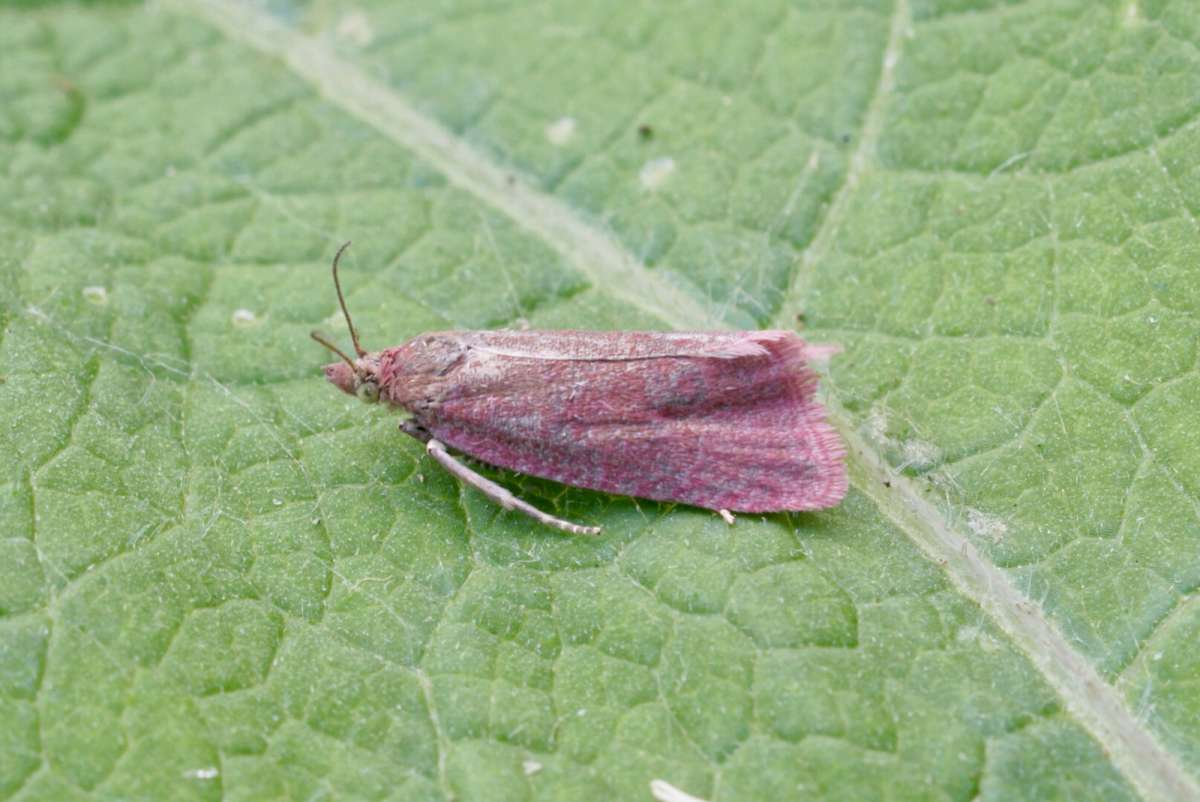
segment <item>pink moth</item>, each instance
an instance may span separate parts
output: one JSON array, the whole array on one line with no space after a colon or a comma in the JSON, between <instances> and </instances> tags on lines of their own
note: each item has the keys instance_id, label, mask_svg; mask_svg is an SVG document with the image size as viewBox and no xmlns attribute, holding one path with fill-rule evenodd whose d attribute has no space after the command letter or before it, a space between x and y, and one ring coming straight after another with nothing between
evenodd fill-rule
<instances>
[{"instance_id":1,"label":"pink moth","mask_svg":"<svg viewBox=\"0 0 1200 802\"><path fill-rule=\"evenodd\" d=\"M517 331L454 331L423 333L398 346L370 353L361 346L338 281L337 266L347 242L333 260L334 283L357 357L353 359L316 331L312 337L342 358L324 368L326 378L338 388L367 402L383 401L410 414L400 429L424 443L428 454L452 473L507 509L516 509L547 525L572 533L597 534L601 528L574 524L542 512L457 460L448 447L489 464L578 487L714 509L732 522L729 511L756 512L823 509L839 504L847 489L843 446L815 395L817 377L807 362L829 349L808 345L791 331L697 332Z\"/></svg>"}]
</instances>

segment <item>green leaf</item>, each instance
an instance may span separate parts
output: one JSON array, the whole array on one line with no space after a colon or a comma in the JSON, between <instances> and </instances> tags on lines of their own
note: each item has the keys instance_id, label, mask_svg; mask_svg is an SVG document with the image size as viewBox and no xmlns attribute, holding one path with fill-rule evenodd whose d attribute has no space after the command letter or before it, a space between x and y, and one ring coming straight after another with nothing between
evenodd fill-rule
<instances>
[{"instance_id":1,"label":"green leaf","mask_svg":"<svg viewBox=\"0 0 1200 802\"><path fill-rule=\"evenodd\" d=\"M1200 378L1200 157L1200 30L1192 2L943 0L655 4L584 2L422 4L173 0L158 5L16 3L0 13L0 799L648 800L678 790L704 800L1200 799ZM339 394L322 381L312 327L343 333L327 263L341 241L354 239L342 276L367 345L381 348L428 329L501 327L802 327L808 340L841 344L822 386L848 447L853 489L839 509L803 515L742 516L732 529L706 511L605 496L502 473L499 479L543 509L606 528L600 539L570 538L503 511L444 475L383 411Z\"/></svg>"}]
</instances>

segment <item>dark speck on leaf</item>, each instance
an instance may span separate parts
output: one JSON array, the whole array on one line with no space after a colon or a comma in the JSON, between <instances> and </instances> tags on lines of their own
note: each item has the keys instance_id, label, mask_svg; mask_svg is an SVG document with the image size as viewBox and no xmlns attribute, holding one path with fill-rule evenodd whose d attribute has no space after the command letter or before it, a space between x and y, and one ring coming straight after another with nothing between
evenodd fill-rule
<instances>
[{"instance_id":1,"label":"dark speck on leaf","mask_svg":"<svg viewBox=\"0 0 1200 802\"><path fill-rule=\"evenodd\" d=\"M648 124L643 124L638 126L637 131L639 138L644 141L648 141L652 139L654 135L654 129Z\"/></svg>"}]
</instances>

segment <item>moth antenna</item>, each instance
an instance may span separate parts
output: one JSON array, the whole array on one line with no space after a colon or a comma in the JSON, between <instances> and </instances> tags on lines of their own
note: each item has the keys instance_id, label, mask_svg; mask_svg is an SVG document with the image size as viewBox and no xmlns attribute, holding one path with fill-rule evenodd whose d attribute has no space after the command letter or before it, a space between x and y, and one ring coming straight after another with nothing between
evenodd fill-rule
<instances>
[{"instance_id":1,"label":"moth antenna","mask_svg":"<svg viewBox=\"0 0 1200 802\"><path fill-rule=\"evenodd\" d=\"M353 369L357 372L357 368L353 360L322 333L313 329L309 334L313 339L340 357Z\"/></svg>"},{"instance_id":2,"label":"moth antenna","mask_svg":"<svg viewBox=\"0 0 1200 802\"><path fill-rule=\"evenodd\" d=\"M366 355L367 351L361 346L357 330L352 322L343 294L338 275L338 270L340 259L345 251L350 247L352 241L347 241L337 251L332 263L332 273L339 302L348 326L356 354L361 357Z\"/></svg>"}]
</instances>

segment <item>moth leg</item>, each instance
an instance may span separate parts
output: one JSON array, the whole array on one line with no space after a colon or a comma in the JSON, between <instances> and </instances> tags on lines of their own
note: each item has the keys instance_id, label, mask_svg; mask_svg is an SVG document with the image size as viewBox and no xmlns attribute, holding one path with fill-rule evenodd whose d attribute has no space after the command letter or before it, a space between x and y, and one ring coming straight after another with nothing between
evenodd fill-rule
<instances>
[{"instance_id":1,"label":"moth leg","mask_svg":"<svg viewBox=\"0 0 1200 802\"><path fill-rule=\"evenodd\" d=\"M406 419L400 423L399 430L407 434L423 443L428 443L432 437L430 433L414 421L410 419Z\"/></svg>"},{"instance_id":2,"label":"moth leg","mask_svg":"<svg viewBox=\"0 0 1200 802\"><path fill-rule=\"evenodd\" d=\"M729 525L733 526L736 520L734 515L728 509L721 509L717 511L719 516Z\"/></svg>"},{"instance_id":3,"label":"moth leg","mask_svg":"<svg viewBox=\"0 0 1200 802\"><path fill-rule=\"evenodd\" d=\"M550 515L517 498L509 491L467 467L447 452L444 445L436 439L429 437L426 446L427 453L453 475L482 492L486 496L507 510L517 510L548 526L570 533L595 535L600 533L600 527L581 526Z\"/></svg>"}]
</instances>

